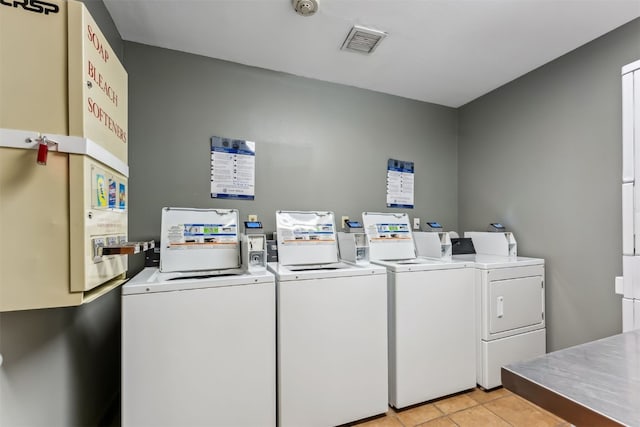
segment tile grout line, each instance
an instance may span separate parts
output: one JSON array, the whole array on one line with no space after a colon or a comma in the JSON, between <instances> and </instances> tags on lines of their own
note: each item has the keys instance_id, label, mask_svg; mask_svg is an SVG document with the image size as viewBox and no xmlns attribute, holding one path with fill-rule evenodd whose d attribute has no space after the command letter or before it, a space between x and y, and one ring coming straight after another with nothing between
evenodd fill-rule
<instances>
[{"instance_id":1,"label":"tile grout line","mask_svg":"<svg viewBox=\"0 0 640 427\"><path fill-rule=\"evenodd\" d=\"M395 411L397 410L396 408L392 408L392 412L393 412L395 417L402 427L412 427L410 426L406 426L400 417L398 416L398 412ZM391 409L391 405L390 407Z\"/></svg>"},{"instance_id":2,"label":"tile grout line","mask_svg":"<svg viewBox=\"0 0 640 427\"><path fill-rule=\"evenodd\" d=\"M502 420L512 427L516 427L513 424L485 406L485 404L499 400L510 396L503 396L494 398L488 400L483 403L481 403L469 396L473 400L478 404L473 405L464 409L453 412L447 415L455 414L466 410L478 407L478 406L483 408L487 410L491 413L495 415ZM450 418L451 421L458 426L459 426L454 420Z\"/></svg>"},{"instance_id":3,"label":"tile grout line","mask_svg":"<svg viewBox=\"0 0 640 427\"><path fill-rule=\"evenodd\" d=\"M560 427L564 424L569 423L566 420L538 405L520 396L517 396L519 399L524 401L524 402L543 414L548 415L559 420L557 424L554 425L554 427Z\"/></svg>"},{"instance_id":4,"label":"tile grout line","mask_svg":"<svg viewBox=\"0 0 640 427\"><path fill-rule=\"evenodd\" d=\"M499 414L492 410L488 407L486 407L483 405L488 411L504 421L510 426L515 427L512 423L503 417ZM504 398L509 396L505 396L501 398ZM495 401L499 400L500 399L495 399Z\"/></svg>"},{"instance_id":5,"label":"tile grout line","mask_svg":"<svg viewBox=\"0 0 640 427\"><path fill-rule=\"evenodd\" d=\"M445 418L446 418L452 423L456 426L459 427L459 425L446 414L440 416L435 418L416 425L415 427L418 427L423 426L431 422Z\"/></svg>"},{"instance_id":6,"label":"tile grout line","mask_svg":"<svg viewBox=\"0 0 640 427\"><path fill-rule=\"evenodd\" d=\"M389 405L389 409L398 422L403 427L412 427L421 426L425 424L438 419L447 418L452 423L459 427L459 424L454 421L450 416L473 408L482 407L512 427L514 427L514 425L485 405L505 398L515 396L514 394L509 392L509 394L490 398L482 402L476 399L471 396L472 391L458 394L458 396L468 396L474 404L470 406L447 413L436 405L439 402L424 402L421 404L417 404L412 408L406 411L424 406L430 405L434 407L441 415L437 417L415 425L407 425L399 416L400 412ZM438 401L448 400L448 398L438 399ZM488 394L490 393L477 388L474 390L480 390ZM561 427L563 423L559 423L556 427Z\"/></svg>"},{"instance_id":7,"label":"tile grout line","mask_svg":"<svg viewBox=\"0 0 640 427\"><path fill-rule=\"evenodd\" d=\"M456 414L456 413L464 411L478 406L482 406L482 404L474 400L476 399L472 399L476 404L460 409L449 413L445 413L442 411L440 411L444 413L444 415L448 416L452 414Z\"/></svg>"},{"instance_id":8,"label":"tile grout line","mask_svg":"<svg viewBox=\"0 0 640 427\"><path fill-rule=\"evenodd\" d=\"M548 415L553 418L560 420L554 427L560 427L568 421L563 419L530 401L514 393L512 396L517 398L520 401L526 405L532 408L543 415ZM488 408L491 412L495 412ZM503 397L508 397L507 395ZM497 413L495 414L500 416Z\"/></svg>"},{"instance_id":9,"label":"tile grout line","mask_svg":"<svg viewBox=\"0 0 640 427\"><path fill-rule=\"evenodd\" d=\"M450 416L479 406L484 407L484 403L487 403L501 399L509 396L502 396L493 398L488 400L483 403L475 399L469 395L473 392L467 392L458 395L463 396L467 396L475 403L472 405L452 412L446 413L438 407L435 402L431 404L444 415L441 416L425 422L417 425L419 426L425 424L434 420L446 417L454 424L459 427L459 426ZM508 421L504 420L506 422L513 427ZM409 425L404 427L410 427ZM404 425L401 420L402 425ZM446 400L446 398L442 400ZM485 409L489 410L488 408Z\"/></svg>"}]
</instances>

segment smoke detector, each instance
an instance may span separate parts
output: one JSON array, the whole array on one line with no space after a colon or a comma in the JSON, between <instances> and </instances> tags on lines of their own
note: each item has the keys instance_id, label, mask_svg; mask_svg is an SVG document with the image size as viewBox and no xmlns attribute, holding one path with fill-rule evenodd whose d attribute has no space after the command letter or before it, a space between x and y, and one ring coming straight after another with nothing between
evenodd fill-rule
<instances>
[{"instance_id":1,"label":"smoke detector","mask_svg":"<svg viewBox=\"0 0 640 427\"><path fill-rule=\"evenodd\" d=\"M359 26L354 26L350 31L341 48L343 50L352 51L367 54L371 54L377 47L380 43L387 35L385 32Z\"/></svg>"},{"instance_id":2,"label":"smoke detector","mask_svg":"<svg viewBox=\"0 0 640 427\"><path fill-rule=\"evenodd\" d=\"M303 16L310 16L316 13L318 9L318 0L292 0L292 4L295 11L299 14Z\"/></svg>"}]
</instances>

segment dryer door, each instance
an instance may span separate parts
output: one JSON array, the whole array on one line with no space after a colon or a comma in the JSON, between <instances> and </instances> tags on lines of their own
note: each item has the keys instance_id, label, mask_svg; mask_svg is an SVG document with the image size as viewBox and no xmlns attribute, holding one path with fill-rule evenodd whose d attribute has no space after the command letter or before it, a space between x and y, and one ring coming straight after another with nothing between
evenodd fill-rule
<instances>
[{"instance_id":1,"label":"dryer door","mask_svg":"<svg viewBox=\"0 0 640 427\"><path fill-rule=\"evenodd\" d=\"M516 331L520 329L543 323L543 292L541 275L526 277L492 281L489 284L489 334L504 333L511 331Z\"/></svg>"}]
</instances>

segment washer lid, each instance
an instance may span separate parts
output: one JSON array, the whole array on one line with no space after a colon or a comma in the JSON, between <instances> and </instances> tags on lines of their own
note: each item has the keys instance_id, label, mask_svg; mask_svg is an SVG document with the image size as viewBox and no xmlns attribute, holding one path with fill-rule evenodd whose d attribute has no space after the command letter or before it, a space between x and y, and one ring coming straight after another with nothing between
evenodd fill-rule
<instances>
[{"instance_id":1,"label":"washer lid","mask_svg":"<svg viewBox=\"0 0 640 427\"><path fill-rule=\"evenodd\" d=\"M202 289L208 288L275 283L274 275L266 271L261 272L229 275L208 275L201 272L179 273L161 273L157 267L149 267L144 269L122 287L122 296L141 294Z\"/></svg>"},{"instance_id":2,"label":"washer lid","mask_svg":"<svg viewBox=\"0 0 640 427\"><path fill-rule=\"evenodd\" d=\"M419 258L421 257L409 260L377 260L371 262L378 265L383 266L390 272L406 272L425 271L438 270L455 269L473 267L473 263L468 261L458 260L444 260L425 258Z\"/></svg>"},{"instance_id":3,"label":"washer lid","mask_svg":"<svg viewBox=\"0 0 640 427\"><path fill-rule=\"evenodd\" d=\"M280 282L288 281L320 279L374 275L382 275L386 274L386 269L375 265L361 266L353 264L340 263L343 265L339 268L299 269L276 263L268 263L268 270L272 272Z\"/></svg>"},{"instance_id":4,"label":"washer lid","mask_svg":"<svg viewBox=\"0 0 640 427\"><path fill-rule=\"evenodd\" d=\"M466 255L453 255L454 260L471 262L475 268L484 269L507 268L537 265L544 265L544 259L539 258L519 257L508 257L493 255L487 255L470 254Z\"/></svg>"},{"instance_id":5,"label":"washer lid","mask_svg":"<svg viewBox=\"0 0 640 427\"><path fill-rule=\"evenodd\" d=\"M278 260L281 265L300 265L337 263L339 259L334 216L333 212L323 211L277 211L276 216L277 242L278 248Z\"/></svg>"},{"instance_id":6,"label":"washer lid","mask_svg":"<svg viewBox=\"0 0 640 427\"><path fill-rule=\"evenodd\" d=\"M239 215L236 209L204 209L166 207L162 209L160 271L165 272L218 270L240 269L241 265L239 234Z\"/></svg>"},{"instance_id":7,"label":"washer lid","mask_svg":"<svg viewBox=\"0 0 640 427\"><path fill-rule=\"evenodd\" d=\"M370 251L370 260L402 260L415 259L417 255L408 215L405 213L381 213L363 212L363 222L369 245Z\"/></svg>"}]
</instances>

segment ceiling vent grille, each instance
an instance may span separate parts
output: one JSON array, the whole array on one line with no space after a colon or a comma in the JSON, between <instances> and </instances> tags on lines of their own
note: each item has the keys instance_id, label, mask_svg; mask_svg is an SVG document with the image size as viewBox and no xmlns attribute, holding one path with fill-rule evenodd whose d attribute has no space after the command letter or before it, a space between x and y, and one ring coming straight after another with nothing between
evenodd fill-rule
<instances>
[{"instance_id":1,"label":"ceiling vent grille","mask_svg":"<svg viewBox=\"0 0 640 427\"><path fill-rule=\"evenodd\" d=\"M354 26L351 30L340 49L367 54L371 54L385 37L388 35L384 32L359 26Z\"/></svg>"}]
</instances>

